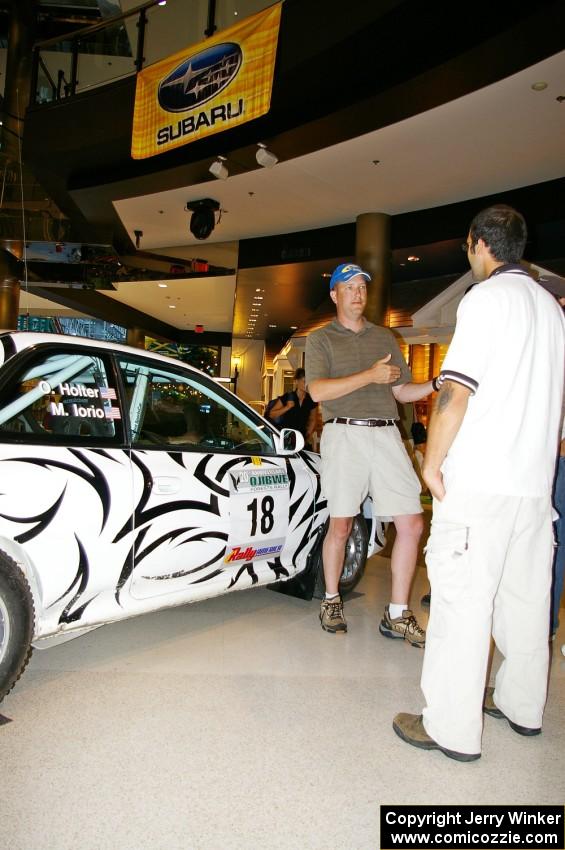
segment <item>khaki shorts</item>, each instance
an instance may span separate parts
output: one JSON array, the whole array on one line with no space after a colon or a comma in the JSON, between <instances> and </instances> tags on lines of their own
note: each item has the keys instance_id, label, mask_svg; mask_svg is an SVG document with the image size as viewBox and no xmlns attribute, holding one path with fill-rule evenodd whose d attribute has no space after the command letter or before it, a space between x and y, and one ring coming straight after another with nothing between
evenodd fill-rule
<instances>
[{"instance_id":1,"label":"khaki shorts","mask_svg":"<svg viewBox=\"0 0 565 850\"><path fill-rule=\"evenodd\" d=\"M396 426L374 427L329 423L323 427L320 448L322 460L321 467L322 492L327 499L331 517L350 517L356 515L368 494L372 495L375 515L390 519L395 516L417 514L422 512L419 495L421 489L419 481Z\"/></svg>"}]
</instances>

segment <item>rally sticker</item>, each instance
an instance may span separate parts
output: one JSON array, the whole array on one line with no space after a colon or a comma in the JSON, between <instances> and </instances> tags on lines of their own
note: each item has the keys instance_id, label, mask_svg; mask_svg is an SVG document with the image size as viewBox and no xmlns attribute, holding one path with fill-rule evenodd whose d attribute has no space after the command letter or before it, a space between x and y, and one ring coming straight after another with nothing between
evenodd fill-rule
<instances>
[{"instance_id":1,"label":"rally sticker","mask_svg":"<svg viewBox=\"0 0 565 850\"><path fill-rule=\"evenodd\" d=\"M274 467L264 468L264 469L251 471L246 469L234 471L230 472L231 491L238 494L245 493L255 493L289 488L289 478L285 469Z\"/></svg>"},{"instance_id":2,"label":"rally sticker","mask_svg":"<svg viewBox=\"0 0 565 850\"><path fill-rule=\"evenodd\" d=\"M102 387L88 387L82 384L71 384L67 382L62 383L54 390L48 381L42 380L39 385L45 395L56 394L60 400L49 402L48 411L53 417L72 417L96 419L121 419L120 408L112 405L112 401L117 400L115 389ZM76 403L66 404L70 398L77 398L80 402L84 399L85 403ZM96 405L96 401L102 401L102 407ZM89 399L93 399L91 403L86 403Z\"/></svg>"},{"instance_id":3,"label":"rally sticker","mask_svg":"<svg viewBox=\"0 0 565 850\"><path fill-rule=\"evenodd\" d=\"M272 558L281 553L284 544L284 540L272 541L270 545L260 546L256 544L247 544L233 547L226 555L224 559L224 563L241 562L248 562L260 559Z\"/></svg>"},{"instance_id":4,"label":"rally sticker","mask_svg":"<svg viewBox=\"0 0 565 850\"><path fill-rule=\"evenodd\" d=\"M239 469L232 469L228 472L230 491L230 530L225 558L225 562L231 564L244 563L260 559L272 559L282 555L288 529L290 490L290 483L286 468L264 465L260 468L251 466Z\"/></svg>"}]
</instances>

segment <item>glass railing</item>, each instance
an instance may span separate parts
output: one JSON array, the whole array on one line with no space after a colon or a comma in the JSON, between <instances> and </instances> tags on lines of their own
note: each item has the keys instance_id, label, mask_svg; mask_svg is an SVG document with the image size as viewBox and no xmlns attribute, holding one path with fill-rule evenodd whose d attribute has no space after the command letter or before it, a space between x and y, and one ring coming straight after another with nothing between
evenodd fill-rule
<instances>
[{"instance_id":1,"label":"glass railing","mask_svg":"<svg viewBox=\"0 0 565 850\"><path fill-rule=\"evenodd\" d=\"M271 5L273 0L174 0L149 0L117 16L111 17L94 25L37 44L34 49L31 93L31 103L35 105L62 100L105 84L136 73L146 66L200 42L210 36Z\"/></svg>"}]
</instances>

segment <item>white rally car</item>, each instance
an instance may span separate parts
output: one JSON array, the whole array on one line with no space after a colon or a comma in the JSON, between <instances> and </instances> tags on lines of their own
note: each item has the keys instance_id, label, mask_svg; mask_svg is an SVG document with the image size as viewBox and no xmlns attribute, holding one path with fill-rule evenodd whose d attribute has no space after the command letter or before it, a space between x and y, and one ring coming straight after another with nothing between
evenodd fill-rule
<instances>
[{"instance_id":1,"label":"white rally car","mask_svg":"<svg viewBox=\"0 0 565 850\"><path fill-rule=\"evenodd\" d=\"M5 696L23 672L33 647L130 616L263 584L310 599L322 591L321 544L327 523L327 504L320 490L319 456L303 450L303 435L288 429L280 431L209 376L169 358L120 345L47 334L0 332L0 699ZM356 520L347 546L341 590L350 590L362 575L367 555L383 546L383 525L372 516L370 500Z\"/></svg>"}]
</instances>

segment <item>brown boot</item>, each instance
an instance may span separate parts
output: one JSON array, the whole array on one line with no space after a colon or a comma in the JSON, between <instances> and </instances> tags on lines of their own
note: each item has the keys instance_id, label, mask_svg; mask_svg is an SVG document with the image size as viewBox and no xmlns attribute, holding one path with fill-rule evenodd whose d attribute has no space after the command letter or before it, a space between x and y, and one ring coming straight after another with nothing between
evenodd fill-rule
<instances>
[{"instance_id":1,"label":"brown boot","mask_svg":"<svg viewBox=\"0 0 565 850\"><path fill-rule=\"evenodd\" d=\"M405 713L401 713L396 715L393 721L393 728L396 733L401 739L415 747L428 750L439 750L450 758L463 762L473 761L480 758L481 753L473 754L464 753L447 749L441 746L428 735L423 725L423 719L422 715L414 715Z\"/></svg>"},{"instance_id":2,"label":"brown boot","mask_svg":"<svg viewBox=\"0 0 565 850\"><path fill-rule=\"evenodd\" d=\"M493 698L494 690L493 686L485 688L485 696L483 706L483 712L488 715L500 719L506 719L512 729L517 733L523 736L535 736L540 734L542 730L541 727L537 728L526 727L515 723L508 718L496 705Z\"/></svg>"}]
</instances>

